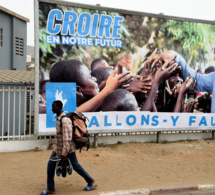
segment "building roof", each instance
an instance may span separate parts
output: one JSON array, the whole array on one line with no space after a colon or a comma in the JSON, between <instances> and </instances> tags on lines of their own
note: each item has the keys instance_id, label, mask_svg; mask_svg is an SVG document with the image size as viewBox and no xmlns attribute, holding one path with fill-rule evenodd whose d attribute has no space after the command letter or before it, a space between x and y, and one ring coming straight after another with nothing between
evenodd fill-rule
<instances>
[{"instance_id":1,"label":"building roof","mask_svg":"<svg viewBox=\"0 0 215 195\"><path fill-rule=\"evenodd\" d=\"M12 83L16 84L19 83L28 84L32 83L31 84L35 83L35 75L34 77L35 72L34 71L30 71L14 70L0 70L0 83L9 83L14 84Z\"/></svg>"},{"instance_id":2,"label":"building roof","mask_svg":"<svg viewBox=\"0 0 215 195\"><path fill-rule=\"evenodd\" d=\"M26 22L30 22L30 20L29 19L18 14L4 7L0 6L0 10L15 17L20 19Z\"/></svg>"}]
</instances>

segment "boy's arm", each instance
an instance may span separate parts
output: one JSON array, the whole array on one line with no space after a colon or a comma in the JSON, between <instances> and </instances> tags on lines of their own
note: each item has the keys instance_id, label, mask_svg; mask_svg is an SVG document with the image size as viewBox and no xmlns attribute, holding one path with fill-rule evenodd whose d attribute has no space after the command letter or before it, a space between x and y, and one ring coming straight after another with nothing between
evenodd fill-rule
<instances>
[{"instance_id":1,"label":"boy's arm","mask_svg":"<svg viewBox=\"0 0 215 195\"><path fill-rule=\"evenodd\" d=\"M133 63L132 56L128 54L124 54L126 55L123 55L121 59L117 62L118 71L118 75L119 74L123 73L123 67L127 68L129 70L133 67Z\"/></svg>"},{"instance_id":2,"label":"boy's arm","mask_svg":"<svg viewBox=\"0 0 215 195\"><path fill-rule=\"evenodd\" d=\"M181 112L181 108L182 102L184 98L184 96L187 91L191 86L192 84L194 87L195 83L195 79L194 81L193 77L190 76L189 78L188 76L184 82L181 87L178 95L176 104L174 110L174 112ZM192 83L191 81L190 79L192 79Z\"/></svg>"},{"instance_id":3,"label":"boy's arm","mask_svg":"<svg viewBox=\"0 0 215 195\"><path fill-rule=\"evenodd\" d=\"M191 76L195 78L196 82L196 87L198 91L212 91L213 85L215 74L215 73L207 74L199 74L188 65L187 64L184 58L178 54L176 58L175 57L175 62L179 64L180 67L181 65L181 70L182 76L184 80L188 77Z\"/></svg>"},{"instance_id":4,"label":"boy's arm","mask_svg":"<svg viewBox=\"0 0 215 195\"><path fill-rule=\"evenodd\" d=\"M157 109L156 104L155 106L155 102L152 103L152 108L151 112L158 112Z\"/></svg>"},{"instance_id":5,"label":"boy's arm","mask_svg":"<svg viewBox=\"0 0 215 195\"><path fill-rule=\"evenodd\" d=\"M130 74L130 72L126 72L119 75L117 75L118 68L117 70L116 68L110 76L109 76L107 80L106 85L102 91L91 99L86 102L78 107L77 106L77 111L82 112L92 112L96 110L103 102L104 98L110 93L117 89L121 86L123 85L127 85L129 83L133 80L133 76L128 74Z\"/></svg>"},{"instance_id":6,"label":"boy's arm","mask_svg":"<svg viewBox=\"0 0 215 195\"><path fill-rule=\"evenodd\" d=\"M164 66L163 67L158 69L155 75L155 77L152 85L151 90L148 96L141 109L141 111L151 111L156 94L160 84L166 79L170 77L171 75L175 70L177 66L177 64L175 63L166 68L168 64Z\"/></svg>"},{"instance_id":7,"label":"boy's arm","mask_svg":"<svg viewBox=\"0 0 215 195\"><path fill-rule=\"evenodd\" d=\"M215 74L215 73L207 74L199 74L194 70L187 64L185 60L181 55L176 52L172 50L168 50L168 51L160 53L158 57L156 56L155 56L156 58L151 60L154 60L152 67L160 60L164 60L166 64L174 60L181 68L182 76L184 80L188 77L191 76L195 78L196 82L196 87L198 91L212 91Z\"/></svg>"}]
</instances>

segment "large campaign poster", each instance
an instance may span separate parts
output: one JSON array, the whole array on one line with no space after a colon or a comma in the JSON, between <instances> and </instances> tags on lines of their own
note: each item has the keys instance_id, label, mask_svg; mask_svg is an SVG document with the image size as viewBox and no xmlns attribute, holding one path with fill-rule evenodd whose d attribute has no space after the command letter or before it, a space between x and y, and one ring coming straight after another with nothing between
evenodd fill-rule
<instances>
[{"instance_id":1,"label":"large campaign poster","mask_svg":"<svg viewBox=\"0 0 215 195\"><path fill-rule=\"evenodd\" d=\"M198 21L166 18L161 16L153 16L145 14L122 11L118 12L113 9L97 8L90 6L54 3L44 2L39 2L39 75L39 132L54 132L54 128L50 127L51 101L58 100L60 96L56 96L56 90L53 89L53 93L47 93L47 87L58 82L64 90L63 95L72 95L72 105L67 111L78 110L85 113L89 119L88 126L89 130L107 130L124 129L128 131L143 130L150 131L178 129L206 129L215 127L213 93L215 72L215 26L204 21ZM70 86L65 86L70 83Z\"/></svg>"}]
</instances>

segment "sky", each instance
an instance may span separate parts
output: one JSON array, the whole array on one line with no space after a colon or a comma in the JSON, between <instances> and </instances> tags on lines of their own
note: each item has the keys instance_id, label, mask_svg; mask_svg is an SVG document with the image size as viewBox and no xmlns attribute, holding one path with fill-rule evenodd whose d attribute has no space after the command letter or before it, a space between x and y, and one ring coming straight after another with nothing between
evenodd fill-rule
<instances>
[{"instance_id":1,"label":"sky","mask_svg":"<svg viewBox=\"0 0 215 195\"><path fill-rule=\"evenodd\" d=\"M114 8L126 10L133 11L143 12L155 14L159 14L161 13L165 15L172 16L197 19L215 21L215 13L214 0L131 0L129 1L121 0L67 0L67 2L71 2L85 4L94 5L99 4L104 7ZM0 5L12 11L29 19L31 21L27 25L27 45L34 46L34 0L0 0Z\"/></svg>"}]
</instances>

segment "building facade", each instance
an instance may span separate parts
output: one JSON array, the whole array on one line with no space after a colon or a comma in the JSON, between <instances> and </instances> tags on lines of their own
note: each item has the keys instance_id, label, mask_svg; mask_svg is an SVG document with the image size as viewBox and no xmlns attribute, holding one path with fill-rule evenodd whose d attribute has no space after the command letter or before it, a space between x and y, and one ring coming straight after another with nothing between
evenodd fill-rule
<instances>
[{"instance_id":1,"label":"building facade","mask_svg":"<svg viewBox=\"0 0 215 195\"><path fill-rule=\"evenodd\" d=\"M0 69L15 70L26 70L26 64L27 42L27 23L30 20L13 12L1 6L0 7Z\"/></svg>"}]
</instances>

